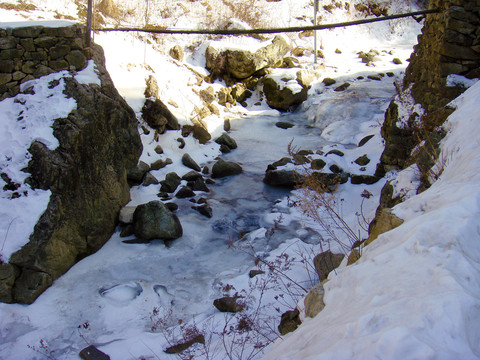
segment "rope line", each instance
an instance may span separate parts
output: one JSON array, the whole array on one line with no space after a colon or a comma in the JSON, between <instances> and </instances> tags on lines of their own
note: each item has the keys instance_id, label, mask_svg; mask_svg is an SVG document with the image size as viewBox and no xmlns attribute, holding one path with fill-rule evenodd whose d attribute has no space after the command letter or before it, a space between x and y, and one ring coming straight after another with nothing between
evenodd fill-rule
<instances>
[{"instance_id":1,"label":"rope line","mask_svg":"<svg viewBox=\"0 0 480 360\"><path fill-rule=\"evenodd\" d=\"M379 18L364 19L353 21L329 24L325 24L310 26L263 29L233 30L215 30L203 29L199 30L177 29L144 28L125 27L107 28L97 28L96 31L125 31L127 32L132 31L165 34L190 34L213 35L237 35L260 34L287 33L314 30L321 30L358 25L408 17L413 17L416 21L420 21L415 16L442 12L440 9L432 9L427 10L377 17Z\"/></svg>"}]
</instances>

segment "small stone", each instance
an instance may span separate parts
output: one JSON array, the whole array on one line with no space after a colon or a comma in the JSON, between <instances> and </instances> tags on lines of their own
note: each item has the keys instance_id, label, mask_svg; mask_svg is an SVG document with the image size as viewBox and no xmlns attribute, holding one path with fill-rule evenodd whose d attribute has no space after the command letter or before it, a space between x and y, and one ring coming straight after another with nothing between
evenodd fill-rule
<instances>
[{"instance_id":1,"label":"small stone","mask_svg":"<svg viewBox=\"0 0 480 360\"><path fill-rule=\"evenodd\" d=\"M151 185L155 185L159 184L159 182L151 173L147 172L144 178L142 185L145 187Z\"/></svg>"},{"instance_id":2,"label":"small stone","mask_svg":"<svg viewBox=\"0 0 480 360\"><path fill-rule=\"evenodd\" d=\"M314 261L314 265L318 275L320 283L321 282L328 278L328 274L339 266L343 259L345 255L343 254L335 254L330 251L325 251L315 256Z\"/></svg>"},{"instance_id":3,"label":"small stone","mask_svg":"<svg viewBox=\"0 0 480 360\"><path fill-rule=\"evenodd\" d=\"M296 309L292 311L288 311L283 314L282 314L280 323L278 327L278 329L281 335L285 335L288 333L295 331L301 323L300 317L299 314L300 314L298 309Z\"/></svg>"},{"instance_id":4,"label":"small stone","mask_svg":"<svg viewBox=\"0 0 480 360\"><path fill-rule=\"evenodd\" d=\"M307 295L304 300L305 310L305 316L308 317L313 318L321 312L325 306L325 304L323 300L324 296L324 289L322 284L318 284L311 289Z\"/></svg>"},{"instance_id":5,"label":"small stone","mask_svg":"<svg viewBox=\"0 0 480 360\"><path fill-rule=\"evenodd\" d=\"M380 76L376 75L368 75L367 78L371 80L380 81L381 81L382 78Z\"/></svg>"},{"instance_id":6,"label":"small stone","mask_svg":"<svg viewBox=\"0 0 480 360\"><path fill-rule=\"evenodd\" d=\"M226 133L224 133L214 141L218 144L227 146L230 149L236 149L238 146L235 140Z\"/></svg>"},{"instance_id":7,"label":"small stone","mask_svg":"<svg viewBox=\"0 0 480 360\"><path fill-rule=\"evenodd\" d=\"M106 354L99 350L93 345L90 345L82 350L79 354L80 357L85 360L110 360L110 357Z\"/></svg>"},{"instance_id":8,"label":"small stone","mask_svg":"<svg viewBox=\"0 0 480 360\"><path fill-rule=\"evenodd\" d=\"M215 299L213 304L219 311L224 312L228 312L235 313L240 312L244 309L244 305L237 302L238 297L234 296L235 297L225 297L217 299Z\"/></svg>"},{"instance_id":9,"label":"small stone","mask_svg":"<svg viewBox=\"0 0 480 360\"><path fill-rule=\"evenodd\" d=\"M173 212L177 210L178 210L178 205L176 203L168 202L169 203L165 203L165 205L169 210Z\"/></svg>"},{"instance_id":10,"label":"small stone","mask_svg":"<svg viewBox=\"0 0 480 360\"><path fill-rule=\"evenodd\" d=\"M154 150L157 154L162 154L163 152L163 148L159 145L157 145Z\"/></svg>"},{"instance_id":11,"label":"small stone","mask_svg":"<svg viewBox=\"0 0 480 360\"><path fill-rule=\"evenodd\" d=\"M345 83L341 85L334 89L334 91L339 92L344 91L351 85L347 82L345 82Z\"/></svg>"},{"instance_id":12,"label":"small stone","mask_svg":"<svg viewBox=\"0 0 480 360\"><path fill-rule=\"evenodd\" d=\"M369 136L365 136L362 140L361 139L358 145L358 147L360 147L364 145L371 139L375 136L373 135L367 135Z\"/></svg>"},{"instance_id":13,"label":"small stone","mask_svg":"<svg viewBox=\"0 0 480 360\"><path fill-rule=\"evenodd\" d=\"M329 167L330 171L335 174L339 174L343 172L343 169L338 166L339 165L334 164Z\"/></svg>"},{"instance_id":14,"label":"small stone","mask_svg":"<svg viewBox=\"0 0 480 360\"><path fill-rule=\"evenodd\" d=\"M173 163L172 159L168 158L166 160L162 160L162 159L157 160L153 163L150 166L151 170L158 170L164 167Z\"/></svg>"},{"instance_id":15,"label":"small stone","mask_svg":"<svg viewBox=\"0 0 480 360\"><path fill-rule=\"evenodd\" d=\"M186 145L184 139L179 137L178 139L177 137L177 142L179 142L179 146L177 146L181 149L183 149L185 146Z\"/></svg>"},{"instance_id":16,"label":"small stone","mask_svg":"<svg viewBox=\"0 0 480 360\"><path fill-rule=\"evenodd\" d=\"M194 197L195 195L194 191L189 187L187 186L183 186L176 194L175 196L178 198L187 198Z\"/></svg>"},{"instance_id":17,"label":"small stone","mask_svg":"<svg viewBox=\"0 0 480 360\"><path fill-rule=\"evenodd\" d=\"M325 86L329 86L335 84L336 82L336 80L326 77L328 78L324 78L322 82L323 82Z\"/></svg>"},{"instance_id":18,"label":"small stone","mask_svg":"<svg viewBox=\"0 0 480 360\"><path fill-rule=\"evenodd\" d=\"M177 354L181 353L189 348L196 343L202 344L205 345L205 340L204 335L200 334L187 341L178 343L164 350L165 353L170 354Z\"/></svg>"},{"instance_id":19,"label":"small stone","mask_svg":"<svg viewBox=\"0 0 480 360\"><path fill-rule=\"evenodd\" d=\"M320 170L324 168L326 164L326 162L322 159L313 159L311 163L311 168L314 170Z\"/></svg>"},{"instance_id":20,"label":"small stone","mask_svg":"<svg viewBox=\"0 0 480 360\"><path fill-rule=\"evenodd\" d=\"M201 170L200 166L197 164L189 154L185 153L182 157L182 164L198 172L202 171Z\"/></svg>"},{"instance_id":21,"label":"small stone","mask_svg":"<svg viewBox=\"0 0 480 360\"><path fill-rule=\"evenodd\" d=\"M197 211L202 215L208 218L210 218L213 216L213 212L211 208L208 204L203 204L205 205L197 206L192 206L192 210L193 209Z\"/></svg>"},{"instance_id":22,"label":"small stone","mask_svg":"<svg viewBox=\"0 0 480 360\"><path fill-rule=\"evenodd\" d=\"M165 180L161 181L162 186L161 187L160 191L168 193L172 193L176 190L179 185L181 181L181 178L174 172L173 172L166 174L165 179Z\"/></svg>"},{"instance_id":23,"label":"small stone","mask_svg":"<svg viewBox=\"0 0 480 360\"><path fill-rule=\"evenodd\" d=\"M280 122L275 123L276 127L283 129L288 129L294 126L294 124L287 122L280 121Z\"/></svg>"},{"instance_id":24,"label":"small stone","mask_svg":"<svg viewBox=\"0 0 480 360\"><path fill-rule=\"evenodd\" d=\"M344 153L342 151L335 149L328 151L326 155L327 156L329 155L332 154L342 157L344 156Z\"/></svg>"},{"instance_id":25,"label":"small stone","mask_svg":"<svg viewBox=\"0 0 480 360\"><path fill-rule=\"evenodd\" d=\"M395 58L391 61L395 64L398 65L402 64L402 62L399 58Z\"/></svg>"},{"instance_id":26,"label":"small stone","mask_svg":"<svg viewBox=\"0 0 480 360\"><path fill-rule=\"evenodd\" d=\"M174 45L169 51L170 56L174 59L179 61L183 61L184 53L184 51L182 47L178 45Z\"/></svg>"},{"instance_id":27,"label":"small stone","mask_svg":"<svg viewBox=\"0 0 480 360\"><path fill-rule=\"evenodd\" d=\"M249 275L250 278L252 278L258 275L265 274L265 271L261 270L250 270Z\"/></svg>"},{"instance_id":28,"label":"small stone","mask_svg":"<svg viewBox=\"0 0 480 360\"><path fill-rule=\"evenodd\" d=\"M224 130L228 132L229 130L230 132L231 128L230 119L225 119L224 122L224 127L223 125Z\"/></svg>"},{"instance_id":29,"label":"small stone","mask_svg":"<svg viewBox=\"0 0 480 360\"><path fill-rule=\"evenodd\" d=\"M366 154L362 156L357 158L354 162L361 166L363 166L367 165L370 161L370 160Z\"/></svg>"},{"instance_id":30,"label":"small stone","mask_svg":"<svg viewBox=\"0 0 480 360\"><path fill-rule=\"evenodd\" d=\"M220 149L221 152L224 153L230 153L231 151L231 150L227 145L223 144L221 144Z\"/></svg>"}]
</instances>

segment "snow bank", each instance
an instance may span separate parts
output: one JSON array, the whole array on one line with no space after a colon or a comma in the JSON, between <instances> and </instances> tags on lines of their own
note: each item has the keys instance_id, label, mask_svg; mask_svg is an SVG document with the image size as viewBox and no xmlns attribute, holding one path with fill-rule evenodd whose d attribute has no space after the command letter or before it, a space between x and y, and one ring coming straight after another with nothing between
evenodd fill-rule
<instances>
[{"instance_id":1,"label":"snow bank","mask_svg":"<svg viewBox=\"0 0 480 360\"><path fill-rule=\"evenodd\" d=\"M478 222L480 211L480 154L477 149L480 132L477 111L480 98L480 81L473 86L451 104L458 108L449 118L447 124L449 133L442 142L442 152L448 155L443 174L431 188L394 208L395 214L406 221L403 225L381 236L367 248L357 263L330 275L330 281L325 284L325 308L315 319L307 319L299 329L273 345L264 359L456 359L475 359L480 357L480 333L478 325L480 318L480 229Z\"/></svg>"},{"instance_id":2,"label":"snow bank","mask_svg":"<svg viewBox=\"0 0 480 360\"><path fill-rule=\"evenodd\" d=\"M0 192L0 257L7 262L11 255L29 241L29 237L40 216L47 207L51 192L39 189L32 189L24 181L30 175L22 170L27 167L31 155L27 150L32 142L37 141L44 143L50 150L54 150L58 145L58 140L54 137L52 127L55 119L67 117L70 112L76 108L76 100L67 97L63 92L65 88L64 77L71 77L68 71L63 71L25 82L20 90L33 89L13 98L8 98L0 102L0 111L3 115L0 127L0 173L5 174L14 183L19 184L18 189ZM79 82L85 84L92 83L100 85L100 81L95 71L94 61L90 60L86 68L74 76ZM8 184L4 179L0 179L0 189Z\"/></svg>"}]
</instances>

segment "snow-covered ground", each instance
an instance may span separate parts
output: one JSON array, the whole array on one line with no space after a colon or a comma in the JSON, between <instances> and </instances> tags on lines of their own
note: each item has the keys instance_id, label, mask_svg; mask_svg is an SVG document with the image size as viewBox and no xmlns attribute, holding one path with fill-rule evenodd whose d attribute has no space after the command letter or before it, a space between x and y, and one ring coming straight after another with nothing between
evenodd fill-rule
<instances>
[{"instance_id":1,"label":"snow-covered ground","mask_svg":"<svg viewBox=\"0 0 480 360\"><path fill-rule=\"evenodd\" d=\"M242 359L263 357L262 346L277 340L266 349L266 359L427 359L470 359L479 357L479 237L478 216L480 201L478 138L480 131L476 107L480 99L480 84L475 84L453 104L457 107L446 125L450 131L441 144L446 164L440 179L422 195L414 195L393 210L406 223L383 235L366 248L358 262L346 268L344 263L325 285L325 308L315 319L307 319L297 331L280 338L276 331L281 313L295 307L316 280L310 262L323 246L321 228L290 204L296 195L264 185L261 180L268 164L288 155L287 148L291 140L298 149L322 150L340 149L346 156L326 156L327 167L333 164L360 172L354 160L366 153L371 160L363 173L372 175L383 148L380 129L386 107L395 94L394 81L400 80L420 27L410 19L318 33L325 57L307 100L296 112L284 114L269 108L256 92L245 107L238 105L229 110L219 105L220 116L212 115L205 119L214 138L222 133L224 117L231 120L231 135L240 147L221 158L241 163L245 172L238 176L219 180L204 194L213 210L213 218L207 219L190 209L189 200L177 200L184 234L168 248L161 242L146 244L124 244L117 231L99 252L79 262L30 306L0 304L0 359L76 359L79 350L92 343L115 359L168 358L162 351L194 327L206 335L206 347L198 346L193 353L198 359ZM204 52L208 43L199 37L163 36L147 43L132 34L96 33L94 40L104 48L109 71L120 93L139 115L144 99L145 79L153 73L159 84L161 97L183 124L189 123L194 106L202 106L196 91L212 86L219 90L221 83L198 85L192 69L206 75ZM174 170L181 176L189 170L179 160L186 151L201 165L210 165L220 153L217 143L200 144L188 136L184 150L177 148L180 132L168 131L158 140L165 153L156 155L153 133L141 135L145 150L140 159L150 164L159 158L172 158L173 164L152 173L159 179ZM225 8L220 1L178 3L168 7L170 15L161 12L166 2L150 2L149 22L180 28L199 28L215 24ZM341 184L335 196L337 207L348 224L364 238L367 232L357 223L362 201L364 217L372 220L384 179L373 185ZM13 228L23 211L24 205L12 206L18 199L2 199L0 237L4 259L24 240L49 196L46 191L31 209L38 209L20 233ZM309 1L284 0L280 2L262 2L262 20L273 26L310 25L313 10ZM245 313L259 332L229 332L240 320L220 313L212 306L213 299L238 292L249 306ZM68 0L45 1L33 0L39 11L22 12L0 9L1 20L52 19L55 11L76 17L76 7ZM2 121L2 144L19 125L14 100L8 98L0 103L6 121ZM396 183L396 192L405 193L414 186L416 172L411 170L387 175ZM138 187L131 188L132 205L157 199L158 186ZM20 95L33 105L62 88L48 89L49 77L36 80L36 96ZM248 270L268 267L263 263L255 264L255 257L275 263L290 279L274 272L249 279ZM323 23L348 19L355 12L336 9L321 12ZM373 68L364 66L356 52L378 49L380 59ZM166 54L173 44L190 45L183 63L173 60ZM347 80L352 85L344 92L335 92L321 82L324 77L336 78L338 86ZM303 39L291 34L291 44L313 50L312 37ZM40 135L48 141L50 134L37 131L20 139L25 147ZM236 46L244 46L257 40L242 37L222 39ZM137 7L137 22L147 2L128 1L124 8ZM300 59L304 67L314 69L312 51ZM397 1L390 12L406 11L411 2ZM57 94L57 111L74 106ZM274 127L277 121L289 121L296 126L286 130ZM29 158L24 148L18 157L18 171ZM367 135L375 135L364 147L357 147L358 142ZM367 79L367 75L388 74L379 81ZM21 144L2 147L2 156ZM374 195L369 200L361 196L365 189ZM21 183L22 177L12 170L9 174ZM47 122L62 114L46 115ZM402 60L402 66L391 62L396 57ZM14 135L27 131L20 128Z\"/></svg>"}]
</instances>

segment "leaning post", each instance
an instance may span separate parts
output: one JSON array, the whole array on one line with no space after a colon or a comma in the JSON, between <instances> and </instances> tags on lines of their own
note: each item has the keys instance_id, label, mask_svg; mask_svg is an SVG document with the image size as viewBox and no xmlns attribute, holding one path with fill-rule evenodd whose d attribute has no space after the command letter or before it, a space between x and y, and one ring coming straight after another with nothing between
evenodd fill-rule
<instances>
[{"instance_id":1,"label":"leaning post","mask_svg":"<svg viewBox=\"0 0 480 360\"><path fill-rule=\"evenodd\" d=\"M86 35L86 46L89 47L90 47L91 41L91 32L92 22L93 4L93 0L88 0L87 15Z\"/></svg>"},{"instance_id":2,"label":"leaning post","mask_svg":"<svg viewBox=\"0 0 480 360\"><path fill-rule=\"evenodd\" d=\"M317 30L314 30L314 64L317 64ZM317 18L318 4L318 0L314 0L314 26L318 25L317 24Z\"/></svg>"}]
</instances>

